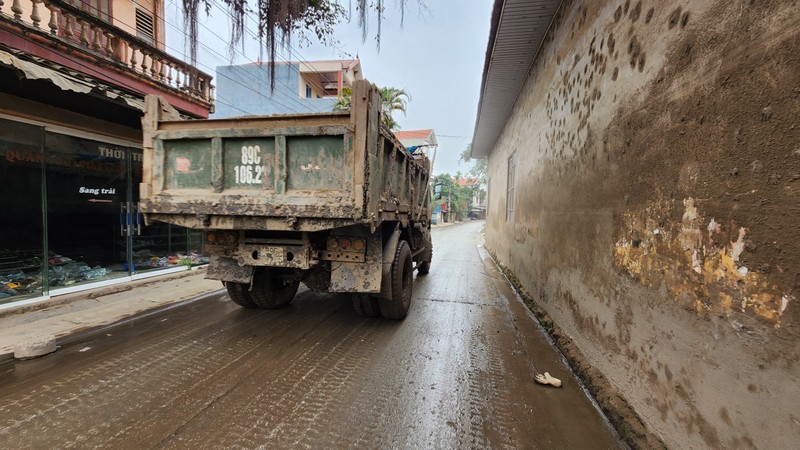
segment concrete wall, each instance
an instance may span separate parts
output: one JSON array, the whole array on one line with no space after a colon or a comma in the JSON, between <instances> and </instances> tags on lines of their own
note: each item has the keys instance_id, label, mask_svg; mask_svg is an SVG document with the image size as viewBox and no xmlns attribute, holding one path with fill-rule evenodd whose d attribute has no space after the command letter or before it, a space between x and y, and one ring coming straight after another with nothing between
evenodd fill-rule
<instances>
[{"instance_id":1,"label":"concrete wall","mask_svg":"<svg viewBox=\"0 0 800 450\"><path fill-rule=\"evenodd\" d=\"M800 103L800 8L796 2L759 0L605 1L566 1L489 159L489 211L486 244L515 275L595 368L599 369L632 406L652 432L672 448L795 448L800 440L800 329ZM508 156L517 150L515 221L505 222Z\"/></svg>"},{"instance_id":2,"label":"concrete wall","mask_svg":"<svg viewBox=\"0 0 800 450\"><path fill-rule=\"evenodd\" d=\"M270 89L269 65L248 64L233 66L217 66L215 79L217 96L216 109L211 118L223 118L248 115L292 114L313 112L332 111L337 99L299 98L298 89L300 85L300 73L298 64L279 64L275 66L275 88L273 93ZM305 95L305 82L303 85L303 95Z\"/></svg>"}]
</instances>

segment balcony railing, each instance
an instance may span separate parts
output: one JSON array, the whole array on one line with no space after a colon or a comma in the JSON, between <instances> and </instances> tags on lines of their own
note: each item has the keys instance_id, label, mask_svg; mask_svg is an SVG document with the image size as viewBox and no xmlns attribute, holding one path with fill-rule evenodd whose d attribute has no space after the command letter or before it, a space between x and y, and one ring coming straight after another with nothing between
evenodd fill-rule
<instances>
[{"instance_id":1,"label":"balcony railing","mask_svg":"<svg viewBox=\"0 0 800 450\"><path fill-rule=\"evenodd\" d=\"M94 63L105 64L128 76L143 80L160 88L184 96L188 96L195 102L210 107L213 103L214 89L211 76L184 62L171 56L125 31L60 0L0 0L0 27L13 27L25 32L28 38L38 37L38 41L58 49L72 49L72 53Z\"/></svg>"}]
</instances>

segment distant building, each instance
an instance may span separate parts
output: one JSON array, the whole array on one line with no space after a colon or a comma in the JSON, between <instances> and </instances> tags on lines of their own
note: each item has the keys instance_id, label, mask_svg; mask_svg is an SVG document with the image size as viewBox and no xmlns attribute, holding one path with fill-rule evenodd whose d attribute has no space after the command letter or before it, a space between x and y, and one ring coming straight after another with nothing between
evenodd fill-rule
<instances>
[{"instance_id":1,"label":"distant building","mask_svg":"<svg viewBox=\"0 0 800 450\"><path fill-rule=\"evenodd\" d=\"M431 129L426 129L424 130L400 131L394 132L396 138L407 148L411 148L415 147L420 148L426 151L430 151L438 145L434 131Z\"/></svg>"},{"instance_id":2,"label":"distant building","mask_svg":"<svg viewBox=\"0 0 800 450\"><path fill-rule=\"evenodd\" d=\"M471 187L473 190L469 206L468 217L474 219L486 219L486 192L484 188L481 184L481 180L477 178L455 178L456 182L461 186Z\"/></svg>"},{"instance_id":3,"label":"distant building","mask_svg":"<svg viewBox=\"0 0 800 450\"><path fill-rule=\"evenodd\" d=\"M292 114L314 112L332 111L343 89L351 86L354 81L362 79L361 67L359 59L349 60L275 63L274 91L271 89L270 70L269 63L255 63L240 65L217 66L217 94L216 111L211 118L223 118L247 115Z\"/></svg>"}]
</instances>

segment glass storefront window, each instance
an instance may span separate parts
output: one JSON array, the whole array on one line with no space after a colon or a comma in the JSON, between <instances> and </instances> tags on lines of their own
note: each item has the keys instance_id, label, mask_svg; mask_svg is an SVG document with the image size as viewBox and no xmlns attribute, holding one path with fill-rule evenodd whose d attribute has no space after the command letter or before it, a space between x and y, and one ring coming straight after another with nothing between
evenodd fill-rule
<instances>
[{"instance_id":1,"label":"glass storefront window","mask_svg":"<svg viewBox=\"0 0 800 450\"><path fill-rule=\"evenodd\" d=\"M138 210L139 186L142 179L142 149L54 132L45 127L0 118L0 253L0 304L35 297L70 292L76 286L129 278L133 275L208 263L208 259L203 253L202 232L162 223L145 224Z\"/></svg>"},{"instance_id":2,"label":"glass storefront window","mask_svg":"<svg viewBox=\"0 0 800 450\"><path fill-rule=\"evenodd\" d=\"M91 140L50 132L45 132L47 204L47 221L49 284L51 289L114 278L129 275L127 233L125 209L128 199L129 180L127 159L128 149Z\"/></svg>"},{"instance_id":3,"label":"glass storefront window","mask_svg":"<svg viewBox=\"0 0 800 450\"><path fill-rule=\"evenodd\" d=\"M43 245L42 176L43 152L42 148L43 128L8 120L0 119L0 186L0 304L43 295L45 280L43 269L44 249Z\"/></svg>"},{"instance_id":4,"label":"glass storefront window","mask_svg":"<svg viewBox=\"0 0 800 450\"><path fill-rule=\"evenodd\" d=\"M142 179L142 150L132 149L131 156L133 183L131 205L135 212L135 222L140 225L132 236L132 258L134 270L139 273L157 269L204 264L208 262L208 258L203 253L203 247L202 232L164 223L152 223L145 227L141 220L141 216L136 209L139 199L138 187Z\"/></svg>"}]
</instances>

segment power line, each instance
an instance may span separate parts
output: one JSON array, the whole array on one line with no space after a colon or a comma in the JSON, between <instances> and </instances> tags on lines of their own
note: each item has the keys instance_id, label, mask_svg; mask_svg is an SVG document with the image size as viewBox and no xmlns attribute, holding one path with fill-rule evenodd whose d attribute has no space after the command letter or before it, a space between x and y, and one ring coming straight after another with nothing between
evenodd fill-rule
<instances>
[{"instance_id":1,"label":"power line","mask_svg":"<svg viewBox=\"0 0 800 450\"><path fill-rule=\"evenodd\" d=\"M294 98L281 91L277 91L277 93L294 102L304 110L300 111L276 99L274 95L269 97L236 79L223 74L217 74L218 77L224 78L254 93L265 100L272 101L292 112L297 113L306 112L310 105L301 102L299 98ZM217 55L217 57L211 57L224 65L224 56L208 45L200 43L201 46L211 53ZM163 22L179 32L186 39L187 33L166 17L162 17ZM91 66L87 65L76 59L70 58L75 63L89 72L101 75L101 73ZM245 114L256 114L251 112L217 98L217 102L237 110ZM204 24L200 25L222 42L228 42ZM216 73L216 69L198 60L196 64L210 71ZM164 41L164 47L176 53L181 54L180 50L168 45ZM132 28L135 28L132 24L115 18L117 22ZM90 4L83 6L96 11L100 11L97 7ZM251 80L257 84L259 80L251 75ZM38 43L34 43L45 50L47 47ZM238 53L247 59L247 55L242 52ZM281 82L281 84L291 89L288 84ZM255 37L253 32L247 29L251 36ZM317 113L326 108L324 105ZM170 2L173 6L175 2ZM321 87L317 83L316 86ZM291 45L289 49L291 52Z\"/></svg>"},{"instance_id":2,"label":"power line","mask_svg":"<svg viewBox=\"0 0 800 450\"><path fill-rule=\"evenodd\" d=\"M308 64L317 73L323 73L313 65L313 63L305 59L294 50L291 45L288 44L285 46L288 51L290 56L293 55L297 57L301 62ZM250 34L251 37L258 40L258 36L249 28L247 26L247 19L257 26L258 25L253 16L244 11L245 21L242 26L244 31ZM217 7L233 21L233 18L229 11L221 6L216 0L211 0ZM321 91L325 92L325 87L311 80L307 80ZM327 108L323 106L316 111L319 112ZM286 63L291 64L290 60L283 58ZM242 53L245 57L247 56Z\"/></svg>"},{"instance_id":3,"label":"power line","mask_svg":"<svg viewBox=\"0 0 800 450\"><path fill-rule=\"evenodd\" d=\"M295 109L276 99L274 95L269 97L249 86L243 84L237 80L231 77L217 73L217 76L221 76L257 94L266 100L270 100L291 111L297 113L301 113L302 111ZM223 65L225 65L224 56L209 46L201 42L200 46L217 55L215 59ZM306 105L297 98L290 97L285 93L278 91L285 98L296 103L302 109L306 109ZM178 26L170 21L166 17L162 17L163 21L186 37L187 33L179 28ZM204 24L199 24L224 44L227 41ZM252 76L251 81L257 85L259 80ZM208 66L198 61L197 64L203 64L206 68ZM241 55L247 58L245 54L240 52ZM281 83L285 86L290 87L286 83ZM216 67L214 71L216 74Z\"/></svg>"},{"instance_id":4,"label":"power line","mask_svg":"<svg viewBox=\"0 0 800 450\"><path fill-rule=\"evenodd\" d=\"M273 97L269 97L247 85L233 78L223 74L217 74L220 76L231 81L265 99L276 103L294 113L301 113L303 112L284 103ZM185 37L188 34L174 23L170 21L165 17L161 17L163 22L179 32ZM215 99L220 103L238 110L246 114L254 114L256 113L246 111L229 103ZM215 54L220 58L224 58L221 54L209 46L201 43L202 47ZM216 73L216 69L207 65L199 61L195 64L204 68L209 71ZM114 19L119 23L135 29L132 24L118 19ZM180 51L164 43L165 48L180 54ZM201 25L213 34L224 43L225 41L206 26ZM90 10L99 11L98 8L92 5L83 5ZM295 100L302 109L305 109L303 104L297 99L289 99ZM254 84L258 84L256 79L253 78ZM89 68L88 66L81 64L82 67ZM218 61L224 61L219 58ZM285 96L287 94L280 92Z\"/></svg>"},{"instance_id":5,"label":"power line","mask_svg":"<svg viewBox=\"0 0 800 450\"><path fill-rule=\"evenodd\" d=\"M299 98L291 97L287 94L281 91L273 92L271 97L259 93L264 99L272 99L280 105L294 112L299 113L301 112L275 99L275 93L281 95L285 98L297 104L301 109L306 110L308 106L301 102ZM206 29L209 32L221 42L226 43L227 41L205 25L206 24L200 24L202 28ZM220 59L225 57L218 52L205 44L199 44L211 52L215 53ZM165 22L169 24L180 32L182 31L176 25L164 18ZM259 80L255 77L251 77L250 80L257 84ZM281 82L281 84L292 90L291 86L285 83ZM247 59L247 55L242 52L237 53ZM221 65L226 65L222 59L217 60L223 64ZM186 36L185 31L182 35ZM228 12L221 11L226 14ZM231 79L229 76L225 78ZM217 7L220 8L220 7L217 3ZM235 48L233 53L236 53Z\"/></svg>"},{"instance_id":6,"label":"power line","mask_svg":"<svg viewBox=\"0 0 800 450\"><path fill-rule=\"evenodd\" d=\"M466 139L470 139L472 138L464 136L452 135L436 134L437 137L451 138Z\"/></svg>"}]
</instances>

